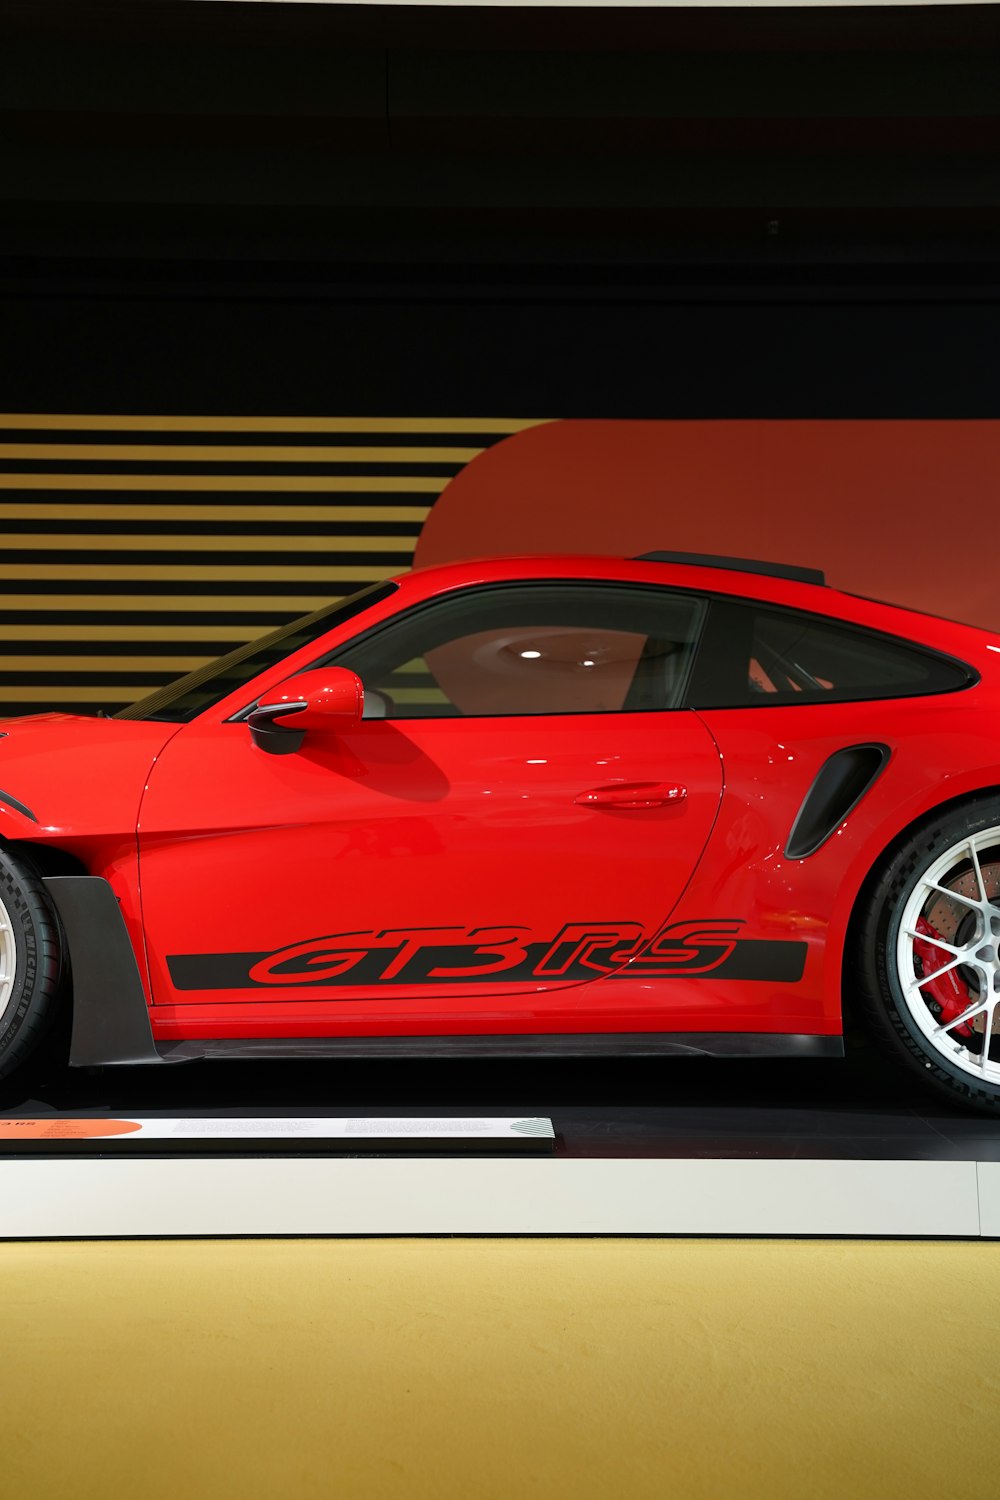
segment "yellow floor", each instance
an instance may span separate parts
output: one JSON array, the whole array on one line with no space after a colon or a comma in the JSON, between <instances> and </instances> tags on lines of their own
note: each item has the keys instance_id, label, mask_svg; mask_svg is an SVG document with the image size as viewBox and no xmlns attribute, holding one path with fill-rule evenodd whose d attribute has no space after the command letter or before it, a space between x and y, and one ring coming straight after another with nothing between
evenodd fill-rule
<instances>
[{"instance_id":1,"label":"yellow floor","mask_svg":"<svg viewBox=\"0 0 1000 1500\"><path fill-rule=\"evenodd\" d=\"M568 1240L365 1240L0 1244L0 1498L58 1496L73 1500L191 1500L203 1496L434 1500L522 1500L526 1497L741 1500L848 1500L973 1500L1000 1495L1000 1244Z\"/></svg>"}]
</instances>

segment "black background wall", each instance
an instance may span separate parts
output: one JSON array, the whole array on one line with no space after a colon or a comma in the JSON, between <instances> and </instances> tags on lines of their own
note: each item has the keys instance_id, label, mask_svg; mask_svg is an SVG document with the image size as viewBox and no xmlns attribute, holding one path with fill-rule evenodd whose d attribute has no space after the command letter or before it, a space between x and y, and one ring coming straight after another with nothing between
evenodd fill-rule
<instances>
[{"instance_id":1,"label":"black background wall","mask_svg":"<svg viewBox=\"0 0 1000 1500\"><path fill-rule=\"evenodd\" d=\"M564 414L985 414L996 410L994 360L1000 230L1000 28L994 6L669 10L422 7L6 0L0 6L0 274L3 405L20 410L113 406L210 410L528 410Z\"/></svg>"}]
</instances>

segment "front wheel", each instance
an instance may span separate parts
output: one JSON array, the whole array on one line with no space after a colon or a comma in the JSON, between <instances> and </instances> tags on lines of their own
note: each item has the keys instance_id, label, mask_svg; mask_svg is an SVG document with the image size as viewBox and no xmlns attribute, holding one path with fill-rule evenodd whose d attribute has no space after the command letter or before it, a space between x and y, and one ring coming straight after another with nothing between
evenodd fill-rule
<instances>
[{"instance_id":1,"label":"front wheel","mask_svg":"<svg viewBox=\"0 0 1000 1500\"><path fill-rule=\"evenodd\" d=\"M939 816L902 845L880 874L859 917L855 954L858 995L871 1031L889 1054L941 1093L988 1112L1000 1114L1000 796L976 800Z\"/></svg>"},{"instance_id":2,"label":"front wheel","mask_svg":"<svg viewBox=\"0 0 1000 1500\"><path fill-rule=\"evenodd\" d=\"M31 871L0 848L0 1079L10 1073L31 1055L49 1027L55 1008L61 965L58 923L41 882Z\"/></svg>"}]
</instances>

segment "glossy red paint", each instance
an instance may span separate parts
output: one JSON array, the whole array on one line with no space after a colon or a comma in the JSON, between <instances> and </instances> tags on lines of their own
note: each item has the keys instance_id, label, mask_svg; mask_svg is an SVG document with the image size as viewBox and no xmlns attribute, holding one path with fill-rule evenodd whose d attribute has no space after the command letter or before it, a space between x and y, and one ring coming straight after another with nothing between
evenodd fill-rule
<instances>
[{"instance_id":1,"label":"glossy red paint","mask_svg":"<svg viewBox=\"0 0 1000 1500\"><path fill-rule=\"evenodd\" d=\"M185 725L42 716L1 726L0 787L36 811L38 825L0 803L0 839L52 845L112 882L149 985L153 1029L157 1038L624 1031L839 1032L844 939L864 882L905 828L942 804L1000 786L1000 640L986 632L801 583L717 568L590 557L539 557L463 564L403 576L396 593L290 656ZM770 601L926 645L969 664L981 678L975 686L939 696L857 703L762 703L749 708L452 719L342 720L333 729L310 729L296 754L266 754L235 715L294 691L288 681L360 632L412 606L469 586L529 578L629 582ZM886 769L826 842L808 858L789 860L783 853L799 808L821 765L839 748L873 740L889 748Z\"/></svg>"},{"instance_id":2,"label":"glossy red paint","mask_svg":"<svg viewBox=\"0 0 1000 1500\"><path fill-rule=\"evenodd\" d=\"M108 880L116 894L136 955L148 1000L149 992L139 894L136 828L139 806L152 765L178 726L151 722L121 722L106 718L43 714L0 722L0 788L10 791L36 815L37 823L15 813L0 801L0 841L47 846L69 855L90 873Z\"/></svg>"},{"instance_id":3,"label":"glossy red paint","mask_svg":"<svg viewBox=\"0 0 1000 1500\"><path fill-rule=\"evenodd\" d=\"M258 713L280 726L296 729L334 732L362 719L364 687L356 674L343 667L328 667L303 673L271 690L260 703Z\"/></svg>"},{"instance_id":4,"label":"glossy red paint","mask_svg":"<svg viewBox=\"0 0 1000 1500\"><path fill-rule=\"evenodd\" d=\"M443 949L479 934L478 981L408 982L400 971L392 988L366 983L315 997L307 1023L320 1034L343 1027L450 1030L491 1029L505 1007L508 1027L544 1028L545 1016L566 1014L566 1002L544 996L573 982L554 974L508 981L489 953L498 948L514 957L527 944L552 943L568 923L619 923L625 927L619 947L653 935L675 906L711 832L722 790L721 764L711 736L693 713L679 714L570 716L541 722L538 716L492 720L368 721L337 736L308 739L299 755L269 756L254 748L244 723L194 723L178 733L152 775L140 818L143 899L156 1007L215 1002L229 1015L242 1004L261 1028L280 1024L284 1004L304 998L300 981L262 990L178 991L169 978L167 954L268 954L334 934L412 934ZM667 776L688 786L685 799L626 810L577 804L578 794L603 783L663 780ZM443 955L437 969L462 967Z\"/></svg>"},{"instance_id":5,"label":"glossy red paint","mask_svg":"<svg viewBox=\"0 0 1000 1500\"><path fill-rule=\"evenodd\" d=\"M802 980L796 987L741 982L724 994L691 993L684 1008L684 1029L765 1030L834 1034L840 1029L843 958L849 920L865 881L903 830L941 804L1000 784L996 731L1000 704L984 711L977 688L933 698L705 711L699 714L721 747L727 785L712 841L675 915L729 909L746 917L749 933L805 942L809 951ZM788 860L783 852L799 806L824 761L839 747L875 739L889 746L890 763L862 800L817 852L804 859ZM956 771L956 743L962 747L963 769Z\"/></svg>"}]
</instances>

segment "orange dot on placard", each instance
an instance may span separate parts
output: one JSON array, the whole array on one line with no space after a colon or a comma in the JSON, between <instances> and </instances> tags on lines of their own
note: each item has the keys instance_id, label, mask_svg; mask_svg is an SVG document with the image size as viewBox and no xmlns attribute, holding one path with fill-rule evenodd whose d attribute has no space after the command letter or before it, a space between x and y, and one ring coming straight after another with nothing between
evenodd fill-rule
<instances>
[{"instance_id":1,"label":"orange dot on placard","mask_svg":"<svg viewBox=\"0 0 1000 1500\"><path fill-rule=\"evenodd\" d=\"M83 1140L129 1134L141 1130L141 1124L133 1121L78 1118L14 1119L0 1120L0 1141L17 1141L63 1139L74 1139Z\"/></svg>"}]
</instances>

